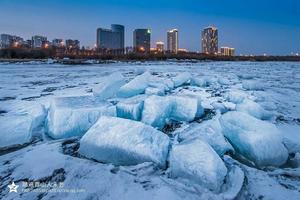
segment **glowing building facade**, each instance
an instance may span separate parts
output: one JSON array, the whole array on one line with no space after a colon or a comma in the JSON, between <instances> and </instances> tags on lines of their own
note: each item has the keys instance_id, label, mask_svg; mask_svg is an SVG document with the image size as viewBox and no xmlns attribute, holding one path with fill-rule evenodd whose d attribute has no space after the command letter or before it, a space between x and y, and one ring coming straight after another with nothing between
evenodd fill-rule
<instances>
[{"instance_id":1,"label":"glowing building facade","mask_svg":"<svg viewBox=\"0 0 300 200\"><path fill-rule=\"evenodd\" d=\"M201 37L202 45L202 53L211 54L217 54L218 52L218 32L217 28L211 26L206 28L202 31L202 39Z\"/></svg>"},{"instance_id":2,"label":"glowing building facade","mask_svg":"<svg viewBox=\"0 0 300 200\"><path fill-rule=\"evenodd\" d=\"M176 53L178 52L178 31L177 29L173 29L167 32L167 49L169 52Z\"/></svg>"},{"instance_id":3,"label":"glowing building facade","mask_svg":"<svg viewBox=\"0 0 300 200\"><path fill-rule=\"evenodd\" d=\"M157 42L156 43L156 48L157 52L164 52L164 42L160 41L159 41Z\"/></svg>"},{"instance_id":4,"label":"glowing building facade","mask_svg":"<svg viewBox=\"0 0 300 200\"><path fill-rule=\"evenodd\" d=\"M234 56L235 54L235 49L230 47L221 47L221 53L220 51L221 55L226 56Z\"/></svg>"}]
</instances>

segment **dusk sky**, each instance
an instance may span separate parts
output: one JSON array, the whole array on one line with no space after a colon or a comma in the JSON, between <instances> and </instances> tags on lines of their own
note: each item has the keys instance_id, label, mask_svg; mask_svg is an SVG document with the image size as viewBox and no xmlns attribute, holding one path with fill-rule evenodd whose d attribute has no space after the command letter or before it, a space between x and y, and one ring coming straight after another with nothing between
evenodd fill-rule
<instances>
[{"instance_id":1,"label":"dusk sky","mask_svg":"<svg viewBox=\"0 0 300 200\"><path fill-rule=\"evenodd\" d=\"M125 25L126 34L125 46L132 46L132 33L135 28L152 28L152 45L159 40L166 42L166 31L176 27L179 31L179 48L186 48L191 51L200 51L200 33L203 28L209 25L215 25L219 30L219 46L226 46L235 47L238 54L280 54L285 55L294 52L300 52L300 1L292 0L277 1L273 0L253 0L249 1L233 0L171 0L154 0L150 1L144 0L109 0L105 1L97 0L0 0L0 33L6 33L18 35L28 39L33 35L46 35L50 41L54 38L79 39L84 46L94 46L96 39L96 29L100 27L109 28L112 23Z\"/></svg>"}]
</instances>

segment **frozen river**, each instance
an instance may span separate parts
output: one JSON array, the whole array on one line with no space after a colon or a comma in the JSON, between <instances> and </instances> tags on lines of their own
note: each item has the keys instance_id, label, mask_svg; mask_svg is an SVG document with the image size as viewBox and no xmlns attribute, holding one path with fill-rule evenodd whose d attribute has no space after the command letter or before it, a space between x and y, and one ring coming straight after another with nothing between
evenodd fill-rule
<instances>
[{"instance_id":1,"label":"frozen river","mask_svg":"<svg viewBox=\"0 0 300 200\"><path fill-rule=\"evenodd\" d=\"M201 62L197 63L181 62L151 62L139 63L126 63L71 65L50 64L40 63L0 64L0 141L0 199L63 199L162 199L300 199L300 62ZM93 152L86 154L78 152L80 137L91 127L81 122L72 122L81 124L79 129L68 130L69 122L59 126L53 125L54 121L69 120L64 118L52 118L58 111L51 105L57 97L76 96L85 96L92 97L98 87L117 80L104 78L111 74L120 72L126 83L147 71L151 74L146 75L126 89L122 97L108 97L105 103L124 112L125 105L128 113L122 114L123 118L134 119L157 129L167 135L173 150L166 169L157 168L146 155L138 155L149 160L131 166L115 165L114 161L106 163ZM180 164L186 162L188 166L193 162L185 161L184 149L189 147L185 140L200 139L205 141L226 170L220 183L211 183L209 177L205 177L209 183L193 180L192 175L201 176L214 170L199 169L199 165L192 169ZM45 187L43 191L32 188L25 190L24 182L62 182L68 191L58 192ZM60 106L64 108L63 113L67 113L72 109L72 116L81 111L76 109L86 102L83 98L78 105ZM159 112L169 112L162 102L156 111L155 102L168 97L167 104L173 105L167 117ZM218 138L208 134L199 136L198 132L212 130L226 145L215 144ZM13 181L20 186L18 193L9 193L7 186ZM134 113L128 109L140 102L144 103L139 113ZM97 120L89 114L88 122L92 126ZM219 168L215 169L216 177L222 174ZM246 135L237 139L233 133ZM195 110L191 99L197 99ZM93 109L94 104L89 102L88 109ZM103 124L96 122L100 127L107 128ZM196 155L194 162L201 162ZM230 115L230 113L244 113L240 115ZM171 118L176 124L168 124ZM239 128L232 128L235 124ZM183 147L179 148L183 140ZM217 129L214 122L218 123ZM178 160L182 156L184 160Z\"/></svg>"}]
</instances>

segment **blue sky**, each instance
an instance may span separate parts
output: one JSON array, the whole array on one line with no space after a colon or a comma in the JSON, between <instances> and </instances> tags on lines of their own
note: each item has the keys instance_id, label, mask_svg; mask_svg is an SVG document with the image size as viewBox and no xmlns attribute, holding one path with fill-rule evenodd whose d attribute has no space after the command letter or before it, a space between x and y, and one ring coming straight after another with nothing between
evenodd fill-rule
<instances>
[{"instance_id":1,"label":"blue sky","mask_svg":"<svg viewBox=\"0 0 300 200\"><path fill-rule=\"evenodd\" d=\"M111 23L125 24L126 32L126 46L132 46L132 31L136 28L152 28L152 45L159 40L166 41L166 30L174 28L179 29L179 46L194 51L200 51L200 35L201 29L209 25L217 26L219 30L219 46L231 46L236 48L239 54L289 54L293 52L300 52L300 1L294 0L277 1L265 0L253 0L249 1L233 0L166 0L130 0L49 0L0 0L0 33L7 33L16 34L28 39L35 34L45 35L51 40L55 38L70 38L79 39L82 45L91 46L95 44L97 27L105 27L109 28Z\"/></svg>"}]
</instances>

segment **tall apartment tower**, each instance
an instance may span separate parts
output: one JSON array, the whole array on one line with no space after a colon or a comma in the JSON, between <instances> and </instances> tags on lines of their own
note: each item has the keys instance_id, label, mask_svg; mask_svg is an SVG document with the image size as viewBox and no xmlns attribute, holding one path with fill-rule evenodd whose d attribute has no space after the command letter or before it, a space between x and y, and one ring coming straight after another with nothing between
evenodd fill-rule
<instances>
[{"instance_id":1,"label":"tall apartment tower","mask_svg":"<svg viewBox=\"0 0 300 200\"><path fill-rule=\"evenodd\" d=\"M135 52L148 53L150 52L151 36L151 30L149 29L135 29L133 33L133 44L134 50Z\"/></svg>"},{"instance_id":2,"label":"tall apartment tower","mask_svg":"<svg viewBox=\"0 0 300 200\"><path fill-rule=\"evenodd\" d=\"M216 27L208 26L210 27L205 28L202 32L202 40L201 38L202 44L202 52L208 54L217 54L218 52L218 31Z\"/></svg>"},{"instance_id":3,"label":"tall apartment tower","mask_svg":"<svg viewBox=\"0 0 300 200\"><path fill-rule=\"evenodd\" d=\"M172 29L167 32L167 49L169 52L176 53L178 52L178 30L176 29Z\"/></svg>"},{"instance_id":4,"label":"tall apartment tower","mask_svg":"<svg viewBox=\"0 0 300 200\"><path fill-rule=\"evenodd\" d=\"M113 24L111 25L111 29L99 28L97 30L97 35L96 44L98 49L107 50L120 50L124 52L125 45L124 42L125 33L125 29L123 25Z\"/></svg>"}]
</instances>

